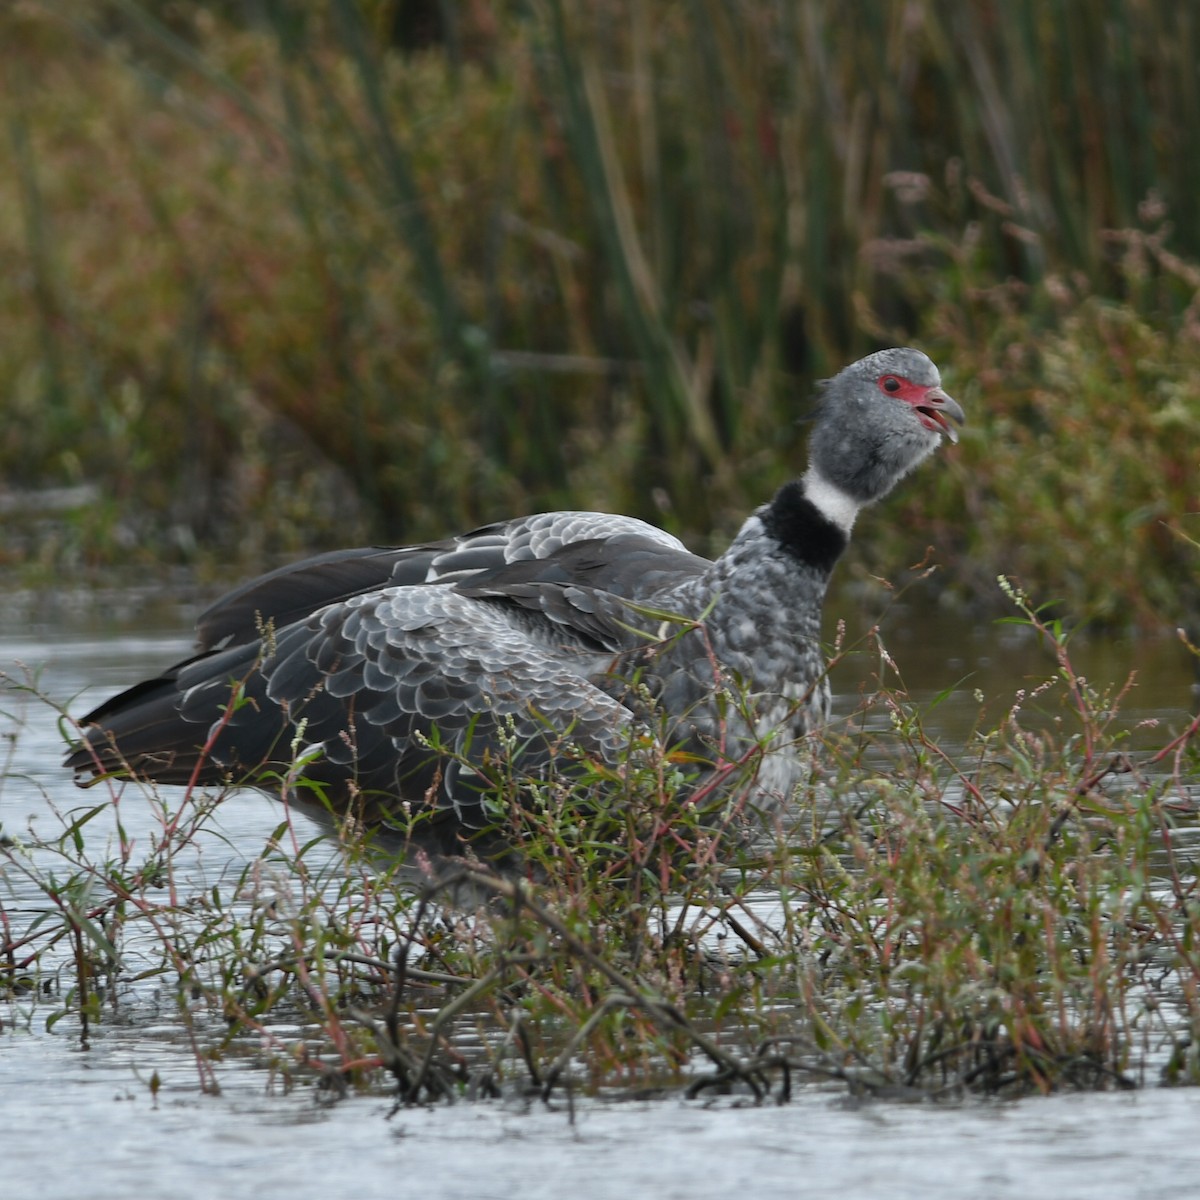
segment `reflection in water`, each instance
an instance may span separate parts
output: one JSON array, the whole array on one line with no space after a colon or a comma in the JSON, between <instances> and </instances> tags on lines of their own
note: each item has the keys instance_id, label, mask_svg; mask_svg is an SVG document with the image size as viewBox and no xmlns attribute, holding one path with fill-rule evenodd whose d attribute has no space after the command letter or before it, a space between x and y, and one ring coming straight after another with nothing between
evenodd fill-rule
<instances>
[{"instance_id":1,"label":"reflection in water","mask_svg":"<svg viewBox=\"0 0 1200 1200\"><path fill-rule=\"evenodd\" d=\"M974 623L962 617L939 613L925 615L903 608L890 612L881 637L900 674L885 668L874 642L861 625L846 639L852 650L833 678L842 713L852 710L861 692L870 693L881 678L888 687L902 685L919 705L932 705L936 698L945 697L928 710L927 724L938 739L959 745L980 720L979 692L986 706L983 725L996 724L1021 690L1027 694L1057 673L1055 653L1027 626L1003 622ZM1136 639L1075 637L1066 648L1075 671L1099 689L1121 690L1132 679L1132 686L1120 706L1129 729L1149 720L1179 724L1195 705L1191 657L1176 636L1164 635Z\"/></svg>"}]
</instances>

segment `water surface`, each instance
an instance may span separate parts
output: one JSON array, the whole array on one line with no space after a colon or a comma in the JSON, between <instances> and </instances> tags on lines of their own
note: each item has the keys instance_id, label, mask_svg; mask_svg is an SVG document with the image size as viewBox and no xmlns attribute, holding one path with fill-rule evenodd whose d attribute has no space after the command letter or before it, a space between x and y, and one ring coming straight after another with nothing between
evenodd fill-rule
<instances>
[{"instance_id":1,"label":"water surface","mask_svg":"<svg viewBox=\"0 0 1200 1200\"><path fill-rule=\"evenodd\" d=\"M803 1088L788 1107L743 1107L731 1102L580 1103L574 1110L496 1101L392 1112L385 1096L352 1096L330 1105L308 1084L288 1090L249 1053L222 1063L219 1095L202 1094L194 1056L176 1027L171 997L157 1007L150 988L129 1024L105 1023L81 1050L76 1026L64 1021L49 1033L37 1006L0 1003L0 1148L6 1197L252 1197L394 1197L413 1190L433 1198L654 1196L658 1200L732 1195L830 1197L1146 1197L1189 1193L1200 1176L1200 1090L1148 1088L1135 1094L1092 1094L946 1105L853 1102L839 1089ZM949 696L928 714L932 732L952 739L965 736L978 713L977 690L1000 707L1054 670L1053 658L1032 637L1011 627L959 626L901 610L885 633L909 691L920 700ZM39 688L77 713L113 690L136 681L188 651L185 616L169 610L152 622L134 605L126 622L55 616L53 630L27 620L0 630L0 668L19 675L18 659L36 673ZM0 814L7 832L59 828L54 814L88 803L61 770L62 736L49 709L15 691L0 696L0 735L10 736L11 760L0 784ZM1190 665L1175 641L1079 643L1074 664L1095 683L1140 675L1124 709L1127 721L1181 725L1192 704ZM277 804L247 792L218 812L223 834L204 849L206 878L232 874L261 848L280 816ZM864 651L834 676L843 713L879 665L877 654ZM120 815L131 837L151 837L155 815L129 802ZM40 899L10 879L4 903L17 909Z\"/></svg>"}]
</instances>

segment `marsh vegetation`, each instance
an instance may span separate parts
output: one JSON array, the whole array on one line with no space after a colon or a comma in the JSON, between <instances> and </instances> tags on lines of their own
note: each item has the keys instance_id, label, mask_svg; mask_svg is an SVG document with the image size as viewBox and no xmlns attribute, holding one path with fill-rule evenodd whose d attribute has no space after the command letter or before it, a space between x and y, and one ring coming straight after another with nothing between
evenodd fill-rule
<instances>
[{"instance_id":1,"label":"marsh vegetation","mask_svg":"<svg viewBox=\"0 0 1200 1200\"><path fill-rule=\"evenodd\" d=\"M790 813L747 838L747 813L707 813L679 799L687 763L642 755L626 772L530 780L500 772L495 801L505 838L520 849L523 869L499 874L468 854L459 872L422 887L419 864L377 851L367 832L348 824L336 846L286 809L265 841L243 845L222 832L222 811L237 795L108 782L66 803L58 788L45 795L52 822L6 831L4 984L9 1022L67 1023L84 1042L92 1029L151 1010L187 1031L201 1087L219 1089L222 1071L252 1048L279 1080L395 1092L404 1100L495 1094L569 1095L725 1090L781 1100L803 1081L836 1079L857 1094L957 1096L1197 1081L1196 721L1171 729L1122 715L1128 687L1094 687L1074 669L1069 645L1018 596L1026 637L1040 639L1044 674L1010 697L957 695L952 703L978 711L966 738L943 745L936 731L944 697L913 699L881 641L852 648L875 664L868 688L812 746L810 773ZM8 698L47 718L46 700L9 679Z\"/></svg>"},{"instance_id":2,"label":"marsh vegetation","mask_svg":"<svg viewBox=\"0 0 1200 1200\"><path fill-rule=\"evenodd\" d=\"M283 556L369 539L398 544L521 512L570 507L626 512L664 523L704 553L720 550L745 513L799 467L811 384L879 344L917 344L936 360L973 421L950 469L898 501L860 538L853 569L887 575L933 545L948 602L999 613L998 573L1059 604L1069 618L1114 628L1191 625L1195 608L1196 469L1200 190L1187 133L1199 125L1198 26L1186 13L1139 1L1060 12L1028 0L998 8L941 2L872 5L847 29L840 4L612 3L395 4L45 2L0 13L1 102L14 167L0 178L1 393L7 410L0 473L9 490L2 564L25 583L188 566L192 572L241 577ZM48 521L37 500L52 486L61 511Z\"/></svg>"}]
</instances>

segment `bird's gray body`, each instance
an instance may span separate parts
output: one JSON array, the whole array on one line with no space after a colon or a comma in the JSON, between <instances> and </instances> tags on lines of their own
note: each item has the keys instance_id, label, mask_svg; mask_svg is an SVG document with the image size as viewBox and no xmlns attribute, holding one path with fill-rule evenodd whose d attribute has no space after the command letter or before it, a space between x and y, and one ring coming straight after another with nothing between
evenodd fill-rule
<instances>
[{"instance_id":1,"label":"bird's gray body","mask_svg":"<svg viewBox=\"0 0 1200 1200\"><path fill-rule=\"evenodd\" d=\"M379 826L397 825L400 814L429 816L444 850L493 820L483 801L488 767L506 758L532 776L590 759L616 768L648 738L685 749L699 785L736 765L751 801L767 807L785 802L796 781L798 740L828 715L829 690L820 643L822 605L829 573L846 543L855 514L931 452L962 410L940 390L936 367L917 351L895 349L861 360L829 382L814 426L809 470L748 519L726 552L712 562L692 554L674 537L633 518L587 512L544 512L424 546L336 552L274 572L231 593L200 618L198 655L104 703L83 719L85 738L67 762L82 775L118 771L172 784L245 782L287 795L307 812L328 819L355 812ZM889 396L893 376L912 392Z\"/></svg>"}]
</instances>

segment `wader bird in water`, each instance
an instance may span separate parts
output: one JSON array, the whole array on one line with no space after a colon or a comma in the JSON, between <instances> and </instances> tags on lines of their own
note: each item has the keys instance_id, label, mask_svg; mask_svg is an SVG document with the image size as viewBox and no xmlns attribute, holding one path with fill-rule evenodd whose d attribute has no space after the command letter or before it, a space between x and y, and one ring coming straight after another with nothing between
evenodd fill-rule
<instances>
[{"instance_id":1,"label":"wader bird in water","mask_svg":"<svg viewBox=\"0 0 1200 1200\"><path fill-rule=\"evenodd\" d=\"M713 562L691 553L674 537L635 518L588 512L550 512L498 523L443 541L396 548L362 548L324 554L267 574L225 596L199 618L196 655L102 703L81 720L81 740L65 761L83 783L114 775L192 787L243 784L272 792L329 826L351 817L395 841L416 829L418 846L452 855L497 820L486 799L490 765L507 760L526 778L588 762L619 768L639 740L654 734L694 766L693 795L739 763L742 794L761 809L785 804L800 774L797 741L827 718L830 695L819 637L826 584L861 508L882 497L965 419L959 404L942 390L934 362L916 349L894 348L868 355L824 384L811 430L808 469L749 517L727 550Z\"/></svg>"}]
</instances>

